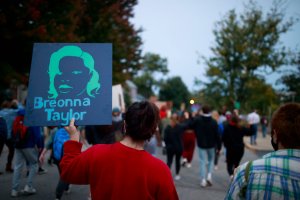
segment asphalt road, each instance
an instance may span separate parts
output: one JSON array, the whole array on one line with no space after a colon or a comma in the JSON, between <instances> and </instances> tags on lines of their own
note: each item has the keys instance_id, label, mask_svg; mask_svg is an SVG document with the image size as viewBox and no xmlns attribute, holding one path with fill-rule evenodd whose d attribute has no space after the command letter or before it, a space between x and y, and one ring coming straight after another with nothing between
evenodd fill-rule
<instances>
[{"instance_id":1,"label":"asphalt road","mask_svg":"<svg viewBox=\"0 0 300 200\"><path fill-rule=\"evenodd\" d=\"M196 148L191 168L182 168L180 173L181 179L175 182L176 187L180 200L213 200L224 199L229 185L229 177L226 170L225 156L221 155L219 162L219 169L213 172L213 187L200 188L199 169L199 160ZM51 166L45 163L43 167L47 170L47 174L37 175L34 180L34 186L37 190L36 195L26 196L21 196L14 199L39 200L55 200L55 189L58 179L58 171L55 165ZM89 186L85 185L84 186L72 185L71 193L63 196L62 200L87 200L89 195ZM0 200L7 200L12 199L10 195L12 180L12 173L5 173L0 176ZM270 152L270 146L268 146L269 138L264 139L259 138L258 147L268 147L263 149L259 148L254 154L252 151L246 150L243 158L241 162L242 163L249 160L253 160L259 157L263 154ZM5 147L0 158L0 171L4 173L7 154L7 150ZM164 161L167 159L161 153L161 148L157 148L157 156ZM26 172L24 171L21 185L24 188ZM176 167L172 165L172 172L174 173Z\"/></svg>"}]
</instances>

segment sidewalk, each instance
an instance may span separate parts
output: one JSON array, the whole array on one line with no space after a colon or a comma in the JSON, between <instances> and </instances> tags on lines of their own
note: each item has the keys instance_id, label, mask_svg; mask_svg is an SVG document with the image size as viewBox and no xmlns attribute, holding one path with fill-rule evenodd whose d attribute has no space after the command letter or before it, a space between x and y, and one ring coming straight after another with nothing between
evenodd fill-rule
<instances>
[{"instance_id":1,"label":"sidewalk","mask_svg":"<svg viewBox=\"0 0 300 200\"><path fill-rule=\"evenodd\" d=\"M197 148L196 147L191 168L181 168L180 174L181 178L179 181L175 181L176 188L180 199L183 200L213 200L224 199L230 182L229 179L226 168L225 158L224 154L221 155L219 161L219 169L213 172L213 187L200 188L199 169L199 160ZM55 189L58 179L58 172L56 166L51 166L45 163L44 168L48 170L46 174L35 176L34 185L37 190L37 194L30 196L23 196L14 199L39 200L55 200ZM272 148L270 144L270 137L264 138L263 139L260 133L257 140L257 145L252 147L254 150L250 151L246 149L241 164L247 161L256 159L263 154L270 152ZM11 200L10 193L12 178L12 173L5 173L0 176L0 200ZM89 186L83 186L73 185L71 193L63 196L62 200L87 200L89 192ZM7 152L7 148L5 147L0 158L0 171L4 172L6 162ZM159 146L157 149L157 157L166 162L166 156L162 155L162 150ZM173 162L172 170L173 174L175 170L175 166ZM25 177L20 185L24 186ZM249 138L245 138L245 142L249 142ZM24 172L24 178L25 176L25 170Z\"/></svg>"},{"instance_id":2,"label":"sidewalk","mask_svg":"<svg viewBox=\"0 0 300 200\"><path fill-rule=\"evenodd\" d=\"M261 133L259 132L258 131L257 144L258 145L251 145L250 142L250 137L244 137L244 143L257 151L268 151L273 150L271 143L271 137L268 133L265 138L263 138Z\"/></svg>"}]
</instances>

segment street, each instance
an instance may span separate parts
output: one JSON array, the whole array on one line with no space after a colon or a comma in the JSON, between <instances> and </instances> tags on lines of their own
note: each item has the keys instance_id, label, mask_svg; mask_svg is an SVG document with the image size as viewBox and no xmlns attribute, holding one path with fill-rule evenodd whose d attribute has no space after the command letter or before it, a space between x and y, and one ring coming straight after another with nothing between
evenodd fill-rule
<instances>
[{"instance_id":1,"label":"street","mask_svg":"<svg viewBox=\"0 0 300 200\"><path fill-rule=\"evenodd\" d=\"M229 183L230 183L226 168L225 157L223 153L220 157L218 170L213 171L213 187L200 188L199 169L199 159L196 147L191 168L182 167L180 173L181 179L175 182L175 183L180 200L197 200L201 199L206 200L213 200L224 199ZM37 175L34 180L34 186L37 190L36 195L26 196L22 196L13 199L40 200L55 200L55 189L58 179L58 171L55 165L51 166L45 163L43 167L47 170L47 174ZM258 134L257 146L253 147L254 151L250 151L246 148L241 164L249 160L253 160L272 150L270 143L270 136L263 138L261 137L261 133ZM71 192L70 194L64 194L62 198L64 200L87 200L89 195L89 187L85 185L84 186L72 185ZM12 173L5 173L0 176L0 200L7 200L12 199L10 195L12 180ZM0 158L0 171L4 173L7 154L7 148L5 147ZM166 157L162 155L162 151L160 147L157 147L157 153L159 158L165 161ZM24 188L26 172L24 170L21 187ZM175 167L173 162L172 172L174 175ZM245 138L245 143L249 142L249 138Z\"/></svg>"}]
</instances>

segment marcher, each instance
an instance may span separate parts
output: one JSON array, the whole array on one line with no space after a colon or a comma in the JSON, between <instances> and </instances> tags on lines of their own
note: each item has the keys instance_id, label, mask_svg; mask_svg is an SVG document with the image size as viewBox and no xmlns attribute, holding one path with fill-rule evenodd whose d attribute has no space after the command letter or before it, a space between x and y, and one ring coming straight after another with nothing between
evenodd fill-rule
<instances>
[{"instance_id":1,"label":"marcher","mask_svg":"<svg viewBox=\"0 0 300 200\"><path fill-rule=\"evenodd\" d=\"M0 157L3 149L3 147L6 141L7 135L7 126L6 121L1 115L0 118ZM2 173L3 172L0 172L0 176Z\"/></svg>"},{"instance_id":2,"label":"marcher","mask_svg":"<svg viewBox=\"0 0 300 200\"><path fill-rule=\"evenodd\" d=\"M40 127L28 127L26 133L27 135L22 142L16 145L15 153L16 153L15 159L15 163L13 175L13 180L11 194L12 197L17 197L19 194L19 187L21 180L21 176L24 165L27 165L29 172L27 179L26 184L23 191L27 194L35 194L36 190L33 186L33 179L37 172L38 168L38 152L42 150L43 146L43 142L41 136ZM25 110L23 109L18 112L18 116L24 116Z\"/></svg>"},{"instance_id":3,"label":"marcher","mask_svg":"<svg viewBox=\"0 0 300 200\"><path fill-rule=\"evenodd\" d=\"M54 163L57 167L60 175L61 171L59 165L61 158L57 157L55 157L55 154L54 143L58 144L60 142L57 140L64 138L68 138L69 136L67 132L66 132L64 128L53 128L52 126L52 129L50 137L43 150L40 155L39 159L40 163L44 163L45 156L48 151L48 150L52 150L52 156L51 154ZM55 192L56 200L60 200L65 192L68 193L70 193L70 185L59 178L58 183L57 183ZM59 136L55 136L58 132ZM63 149L61 149L61 154L63 151Z\"/></svg>"},{"instance_id":4,"label":"marcher","mask_svg":"<svg viewBox=\"0 0 300 200\"><path fill-rule=\"evenodd\" d=\"M74 124L74 119L71 121L69 126L64 128L70 133L70 140L64 144L64 155L60 165L62 171L61 178L67 182L77 184L89 184L92 198L93 200L102 199L157 199L168 200L178 199L178 197L169 168L160 160L152 156L143 149L144 142L150 138L158 126L159 116L158 108L152 103L144 101L144 102L133 103L128 109L125 115L125 135L123 141L112 144L95 145L83 152L81 152L82 145L78 142L80 136Z\"/></svg>"},{"instance_id":5,"label":"marcher","mask_svg":"<svg viewBox=\"0 0 300 200\"><path fill-rule=\"evenodd\" d=\"M218 131L218 125L216 121L212 119L209 106L206 105L202 107L202 114L194 119L191 125L194 130L195 130L197 142L199 156L200 164L200 171L201 187L212 186L212 174L214 162L215 149L217 145L219 151L221 147L221 143Z\"/></svg>"},{"instance_id":6,"label":"marcher","mask_svg":"<svg viewBox=\"0 0 300 200\"><path fill-rule=\"evenodd\" d=\"M225 199L300 199L300 130L300 103L288 103L281 106L274 114L271 123L271 142L275 151L265 155L263 158L245 163L238 168L229 189Z\"/></svg>"},{"instance_id":7,"label":"marcher","mask_svg":"<svg viewBox=\"0 0 300 200\"><path fill-rule=\"evenodd\" d=\"M13 122L17 115L19 109L23 108L22 107L16 100L5 100L1 105L0 116L1 116L5 119L7 126L7 136L4 142L5 144L8 148L9 152L7 158L6 169L5 167L6 172L10 172L11 173L13 172L13 168L12 163L15 151L14 142L12 138L12 128ZM0 152L2 152L3 146L2 144L0 147Z\"/></svg>"},{"instance_id":8,"label":"marcher","mask_svg":"<svg viewBox=\"0 0 300 200\"><path fill-rule=\"evenodd\" d=\"M157 138L159 137L159 133L158 128L157 129L153 135L149 140L145 142L144 146L144 150L151 154L151 155L156 156L156 151L158 143L158 142Z\"/></svg>"},{"instance_id":9,"label":"marcher","mask_svg":"<svg viewBox=\"0 0 300 200\"><path fill-rule=\"evenodd\" d=\"M251 131L247 128L240 125L240 120L238 116L236 115L232 115L231 119L230 119L228 124L226 124L224 128L224 132L222 138L224 145L226 148L226 156L227 170L230 177L232 180L234 169L239 165L242 158L244 154L244 144L243 137L245 136L249 136Z\"/></svg>"},{"instance_id":10,"label":"marcher","mask_svg":"<svg viewBox=\"0 0 300 200\"><path fill-rule=\"evenodd\" d=\"M178 124L178 120L176 116L172 116L170 121L170 125L167 126L165 130L164 137L164 141L166 146L167 160L167 164L171 170L173 161L174 155L175 157L175 180L179 180L181 178L179 174L180 170L181 164L180 162L183 150L183 144L182 137L184 130L182 126Z\"/></svg>"},{"instance_id":11,"label":"marcher","mask_svg":"<svg viewBox=\"0 0 300 200\"><path fill-rule=\"evenodd\" d=\"M123 118L122 113L120 109L121 108L116 107L114 109L113 107L112 114L112 122L113 130L115 137L115 141L120 141L122 140L124 135L123 134L122 130L123 124Z\"/></svg>"},{"instance_id":12,"label":"marcher","mask_svg":"<svg viewBox=\"0 0 300 200\"><path fill-rule=\"evenodd\" d=\"M220 116L218 112L219 111L214 110L213 112L212 110L212 117L218 124L218 130L219 136L221 139L223 134L224 128L223 122L220 121ZM214 168L216 170L218 170L218 162L220 155L221 152L219 148L218 150L218 146L216 146L215 151Z\"/></svg>"},{"instance_id":13,"label":"marcher","mask_svg":"<svg viewBox=\"0 0 300 200\"><path fill-rule=\"evenodd\" d=\"M196 144L196 139L195 132L193 129L189 128L185 130L184 129L183 138L182 136L183 142L183 151L182 156L183 160L182 162L182 166L187 166L185 167L189 168L193 165L191 165L193 157L194 151ZM192 118L192 117L191 113L187 112L184 112L183 118L184 116L183 122L189 122Z\"/></svg>"},{"instance_id":14,"label":"marcher","mask_svg":"<svg viewBox=\"0 0 300 200\"><path fill-rule=\"evenodd\" d=\"M112 125L88 125L86 126L85 127L85 132L86 138L89 144L95 145L96 144L111 144L115 143L115 136L114 132L113 127Z\"/></svg>"},{"instance_id":15,"label":"marcher","mask_svg":"<svg viewBox=\"0 0 300 200\"><path fill-rule=\"evenodd\" d=\"M158 136L161 138L161 142L158 145L162 146L162 154L165 155L166 155L166 146L164 140L163 142L165 130L166 128L170 123L171 111L169 110L167 110L166 106L162 106L162 108L160 110L160 114L159 131L160 135Z\"/></svg>"},{"instance_id":16,"label":"marcher","mask_svg":"<svg viewBox=\"0 0 300 200\"><path fill-rule=\"evenodd\" d=\"M250 125L250 129L252 133L250 139L250 144L253 145L257 145L256 138L257 138L258 124L260 123L260 119L259 115L258 115L256 110L255 110L247 116L247 120Z\"/></svg>"},{"instance_id":17,"label":"marcher","mask_svg":"<svg viewBox=\"0 0 300 200\"><path fill-rule=\"evenodd\" d=\"M85 136L88 143L92 145L99 144L112 144L116 142L116 141L120 141L123 137L122 130L123 119L119 108L115 107L112 111L112 125L89 125L85 126Z\"/></svg>"},{"instance_id":18,"label":"marcher","mask_svg":"<svg viewBox=\"0 0 300 200\"><path fill-rule=\"evenodd\" d=\"M265 138L267 134L268 122L268 120L266 116L262 116L261 121L261 126L262 134L263 138Z\"/></svg>"},{"instance_id":19,"label":"marcher","mask_svg":"<svg viewBox=\"0 0 300 200\"><path fill-rule=\"evenodd\" d=\"M43 168L43 164L45 163L38 162L38 170L38 174L41 175L47 173L47 170ZM41 128L41 139L43 142L44 143L43 146L46 146L44 145L45 143L45 137L44 130L41 126L40 130ZM41 150L38 155L38 161L39 161L40 156L42 152L42 150Z\"/></svg>"}]
</instances>

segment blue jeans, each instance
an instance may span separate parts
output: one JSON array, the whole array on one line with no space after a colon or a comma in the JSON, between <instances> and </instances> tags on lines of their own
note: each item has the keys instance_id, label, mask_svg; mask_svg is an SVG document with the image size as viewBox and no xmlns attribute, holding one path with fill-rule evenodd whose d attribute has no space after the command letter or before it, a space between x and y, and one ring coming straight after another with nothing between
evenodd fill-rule
<instances>
[{"instance_id":1,"label":"blue jeans","mask_svg":"<svg viewBox=\"0 0 300 200\"><path fill-rule=\"evenodd\" d=\"M70 186L69 187L69 183L67 183L61 180L60 176L59 176L59 179L58 183L56 187L56 199L61 199L62 196L65 190L66 191L68 190ZM61 170L59 165L59 161L55 160L55 165L56 163L59 173L59 175L60 175L61 175Z\"/></svg>"},{"instance_id":2,"label":"blue jeans","mask_svg":"<svg viewBox=\"0 0 300 200\"><path fill-rule=\"evenodd\" d=\"M206 179L207 172L208 173L212 173L214 162L215 152L215 148L202 148L198 147L198 151L200 164L200 178L202 179Z\"/></svg>"},{"instance_id":3,"label":"blue jeans","mask_svg":"<svg viewBox=\"0 0 300 200\"><path fill-rule=\"evenodd\" d=\"M267 134L267 126L266 125L262 125L262 132L263 138L265 138Z\"/></svg>"},{"instance_id":4,"label":"blue jeans","mask_svg":"<svg viewBox=\"0 0 300 200\"><path fill-rule=\"evenodd\" d=\"M32 186L32 182L33 178L36 174L38 169L38 153L37 149L33 148L29 148L21 149L16 148L15 151L15 161L13 177L12 189L19 191L18 190L20 184L23 166L27 164L29 168L29 174L27 178L26 184L29 186Z\"/></svg>"},{"instance_id":5,"label":"blue jeans","mask_svg":"<svg viewBox=\"0 0 300 200\"><path fill-rule=\"evenodd\" d=\"M257 124L254 124L250 125L250 128L252 132L252 136L250 138L250 143L251 145L255 145L256 144L257 132Z\"/></svg>"}]
</instances>

